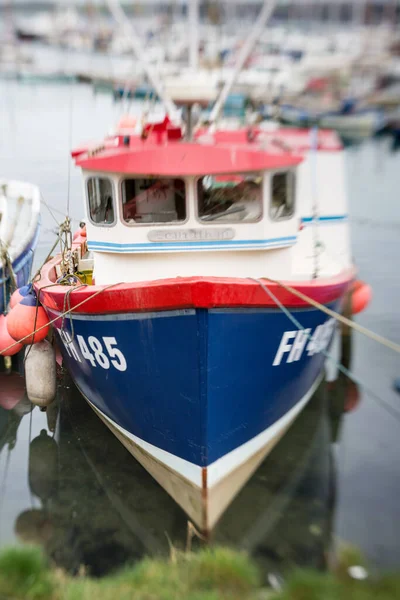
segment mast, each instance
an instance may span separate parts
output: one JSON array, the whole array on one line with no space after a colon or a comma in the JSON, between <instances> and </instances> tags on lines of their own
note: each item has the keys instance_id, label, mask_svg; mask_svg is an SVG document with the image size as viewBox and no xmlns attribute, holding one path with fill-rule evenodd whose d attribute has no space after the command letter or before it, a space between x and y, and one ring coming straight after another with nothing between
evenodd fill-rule
<instances>
[{"instance_id":1,"label":"mast","mask_svg":"<svg viewBox=\"0 0 400 600\"><path fill-rule=\"evenodd\" d=\"M210 124L214 123L217 119L237 78L263 30L274 11L277 0L264 0L263 7L246 40L241 49L234 69L231 75L226 82L212 110L210 117Z\"/></svg>"},{"instance_id":2,"label":"mast","mask_svg":"<svg viewBox=\"0 0 400 600\"><path fill-rule=\"evenodd\" d=\"M118 0L107 0L109 9L114 18L119 24L127 39L130 43L133 51L136 57L141 64L148 78L156 93L162 102L168 114L173 113L176 109L174 104L165 91L157 73L147 59L144 48L143 48L136 31L131 22L129 21Z\"/></svg>"},{"instance_id":3,"label":"mast","mask_svg":"<svg viewBox=\"0 0 400 600\"><path fill-rule=\"evenodd\" d=\"M189 24L188 30L189 36L189 66L192 71L196 71L198 68L199 40L199 0L188 0L189 4L188 8Z\"/></svg>"}]
</instances>

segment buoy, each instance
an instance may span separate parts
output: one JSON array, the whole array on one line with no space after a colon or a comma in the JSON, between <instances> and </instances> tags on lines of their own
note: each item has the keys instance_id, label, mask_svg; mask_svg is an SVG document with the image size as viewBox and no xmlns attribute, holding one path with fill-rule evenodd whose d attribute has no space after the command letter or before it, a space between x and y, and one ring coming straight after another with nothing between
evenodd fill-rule
<instances>
[{"instance_id":1,"label":"buoy","mask_svg":"<svg viewBox=\"0 0 400 600\"><path fill-rule=\"evenodd\" d=\"M10 335L8 331L7 324L7 317L4 315L0 315L0 356L12 356L18 353L22 349L23 345L21 344L17 344L15 340ZM7 350L5 349L10 348Z\"/></svg>"},{"instance_id":2,"label":"buoy","mask_svg":"<svg viewBox=\"0 0 400 600\"><path fill-rule=\"evenodd\" d=\"M32 544L41 544L48 543L52 538L54 531L54 526L47 510L39 509L30 509L24 511L18 515L14 527L16 535L21 541Z\"/></svg>"},{"instance_id":3,"label":"buoy","mask_svg":"<svg viewBox=\"0 0 400 600\"><path fill-rule=\"evenodd\" d=\"M84 226L79 228L75 233L73 237L74 242L77 238L81 237L85 238L87 237L86 226L85 224Z\"/></svg>"},{"instance_id":4,"label":"buoy","mask_svg":"<svg viewBox=\"0 0 400 600\"><path fill-rule=\"evenodd\" d=\"M46 407L54 400L56 393L56 367L55 352L53 347L47 339L33 345L30 349L27 349L25 363L25 375L27 394L30 401L34 404L41 407Z\"/></svg>"},{"instance_id":5,"label":"buoy","mask_svg":"<svg viewBox=\"0 0 400 600\"><path fill-rule=\"evenodd\" d=\"M351 293L351 310L352 314L357 314L363 311L367 307L371 300L372 296L372 290L370 286L361 280L358 280L354 282Z\"/></svg>"},{"instance_id":6,"label":"buoy","mask_svg":"<svg viewBox=\"0 0 400 600\"><path fill-rule=\"evenodd\" d=\"M360 396L358 387L356 383L348 379L346 383L347 383L346 388L344 408L344 412L350 412L354 410L358 405L360 400Z\"/></svg>"},{"instance_id":7,"label":"buoy","mask_svg":"<svg viewBox=\"0 0 400 600\"><path fill-rule=\"evenodd\" d=\"M33 285L29 284L27 285L17 289L11 296L10 301L10 307L11 309L15 307L18 303L32 291L32 286Z\"/></svg>"},{"instance_id":8,"label":"buoy","mask_svg":"<svg viewBox=\"0 0 400 600\"><path fill-rule=\"evenodd\" d=\"M22 341L22 345L28 345L42 341L47 335L49 331L49 319L45 311L41 305L37 306L37 298L32 294L28 294L25 298L15 306L7 316L6 321L8 333L15 340L20 340L28 336L27 338ZM32 333L42 327L44 328L33 335Z\"/></svg>"}]
</instances>

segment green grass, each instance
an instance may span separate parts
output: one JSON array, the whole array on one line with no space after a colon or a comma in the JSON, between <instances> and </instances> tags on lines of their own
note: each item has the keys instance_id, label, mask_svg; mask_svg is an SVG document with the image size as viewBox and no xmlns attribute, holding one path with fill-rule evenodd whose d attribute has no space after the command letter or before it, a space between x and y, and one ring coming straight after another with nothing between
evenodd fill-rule
<instances>
[{"instance_id":1,"label":"green grass","mask_svg":"<svg viewBox=\"0 0 400 600\"><path fill-rule=\"evenodd\" d=\"M253 598L259 584L258 570L245 555L226 549L207 549L195 554L177 553L174 560L146 559L133 567L127 567L115 574L101 579L92 579L88 577L71 578L56 570L51 570L39 548L22 548L5 550L0 555L0 597L15 600L182 600L221 600L227 598L244 600Z\"/></svg>"},{"instance_id":2,"label":"green grass","mask_svg":"<svg viewBox=\"0 0 400 600\"><path fill-rule=\"evenodd\" d=\"M354 565L359 556L351 550L343 555L343 561L333 573L326 574L303 570L293 572L287 579L284 589L279 592L260 588L261 580L259 570L245 554L222 548L206 549L196 553L173 553L170 559L146 559L132 567L127 567L112 575L99 579L82 576L73 578L49 565L40 549L32 547L6 549L0 553L0 599L15 600L226 600L342 600L400 600L400 576L396 575L358 581L351 578L345 565Z\"/></svg>"},{"instance_id":3,"label":"green grass","mask_svg":"<svg viewBox=\"0 0 400 600\"><path fill-rule=\"evenodd\" d=\"M5 598L10 599L14 598L28 600L46 600L53 597L55 586L54 578L48 567L42 552L36 548L32 547L21 548L12 548L5 550L0 553L0 598Z\"/></svg>"}]
</instances>

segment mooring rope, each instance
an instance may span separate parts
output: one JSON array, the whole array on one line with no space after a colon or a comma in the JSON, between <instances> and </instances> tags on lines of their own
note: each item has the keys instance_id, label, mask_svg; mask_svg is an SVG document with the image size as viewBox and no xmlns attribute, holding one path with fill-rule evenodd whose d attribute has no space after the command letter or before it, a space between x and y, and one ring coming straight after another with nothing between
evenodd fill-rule
<instances>
[{"instance_id":1,"label":"mooring rope","mask_svg":"<svg viewBox=\"0 0 400 600\"><path fill-rule=\"evenodd\" d=\"M346 367L338 361L332 354L321 348L321 353L337 367L340 372L341 372L358 386L363 389L382 406L382 408L392 415L396 419L400 422L400 411L394 408L387 402L370 389L356 376ZM302 330L308 341L312 339L312 334L307 332L307 331L298 320L280 301L272 291L259 279L253 278L248 278L253 281L257 282L267 295L271 298L298 330Z\"/></svg>"},{"instance_id":2,"label":"mooring rope","mask_svg":"<svg viewBox=\"0 0 400 600\"><path fill-rule=\"evenodd\" d=\"M333 318L367 337L400 354L400 345L380 335L342 315L318 302L312 298L289 285L277 280L267 277L263 277L262 279L278 285L289 292L301 299L308 304L313 306ZM260 279L249 278L260 283L262 283Z\"/></svg>"},{"instance_id":3,"label":"mooring rope","mask_svg":"<svg viewBox=\"0 0 400 600\"><path fill-rule=\"evenodd\" d=\"M56 317L40 327L26 335L17 341L7 347L0 352L0 356L7 352L11 349L20 344L31 337L36 335L40 331L46 328L54 323L61 318L62 318L71 313L95 297L111 288L123 284L120 282L115 284L111 284L95 292L91 295L80 302L75 306L61 313ZM80 289L82 285L72 288L72 290ZM51 284L54 285L59 285L57 284Z\"/></svg>"},{"instance_id":4,"label":"mooring rope","mask_svg":"<svg viewBox=\"0 0 400 600\"><path fill-rule=\"evenodd\" d=\"M60 240L60 244L61 242L61 232L59 232L55 241L50 251L40 267L32 278L30 283L35 283L41 280L41 271L43 267L50 259L53 252L57 246Z\"/></svg>"}]
</instances>

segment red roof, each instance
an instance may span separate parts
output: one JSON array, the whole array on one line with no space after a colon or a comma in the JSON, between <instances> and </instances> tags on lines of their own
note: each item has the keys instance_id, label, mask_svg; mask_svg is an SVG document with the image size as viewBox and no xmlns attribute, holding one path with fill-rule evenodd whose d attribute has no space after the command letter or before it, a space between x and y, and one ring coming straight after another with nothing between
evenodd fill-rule
<instances>
[{"instance_id":1,"label":"red roof","mask_svg":"<svg viewBox=\"0 0 400 600\"><path fill-rule=\"evenodd\" d=\"M85 148L85 153L74 153L77 165L87 170L107 172L125 173L166 176L178 176L248 172L290 167L299 164L303 158L289 153L283 152L278 148L276 152L268 153L256 144L232 143L219 144L215 143L206 144L177 141L171 141L157 144L151 139L138 141L140 138L130 139L129 145L124 145L121 138L118 146L110 147L101 146L89 152Z\"/></svg>"},{"instance_id":2,"label":"red roof","mask_svg":"<svg viewBox=\"0 0 400 600\"><path fill-rule=\"evenodd\" d=\"M263 129L255 127L252 131L253 135L252 145L262 144L266 150L271 151L274 147L279 148L287 152L296 153L300 155L311 150L311 137L309 129L299 128L281 128L274 130ZM243 128L235 130L217 130L214 135L214 139L216 143L249 144L248 138L249 130ZM318 151L339 151L343 150L343 146L337 133L331 130L324 130L318 129ZM199 133L209 138L209 134L205 128ZM268 148L264 146L267 142L269 144Z\"/></svg>"}]
</instances>

